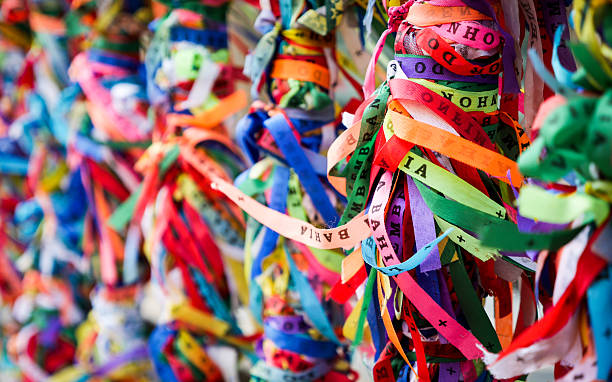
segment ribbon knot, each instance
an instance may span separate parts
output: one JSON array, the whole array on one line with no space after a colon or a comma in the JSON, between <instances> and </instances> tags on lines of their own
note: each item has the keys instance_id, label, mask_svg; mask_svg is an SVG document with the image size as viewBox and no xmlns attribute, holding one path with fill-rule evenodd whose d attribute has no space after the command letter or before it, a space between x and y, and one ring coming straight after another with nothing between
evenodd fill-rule
<instances>
[{"instance_id":1,"label":"ribbon knot","mask_svg":"<svg viewBox=\"0 0 612 382\"><path fill-rule=\"evenodd\" d=\"M401 22L405 19L408 14L410 6L414 3L414 0L410 0L400 6L393 6L388 8L387 13L389 17L388 24L388 29L392 32L397 32Z\"/></svg>"},{"instance_id":2,"label":"ribbon knot","mask_svg":"<svg viewBox=\"0 0 612 382\"><path fill-rule=\"evenodd\" d=\"M380 37L375 47L365 75L363 89L364 95L364 99L368 99L375 89L375 66L381 53L387 36L391 33L397 32L399 27L408 14L409 8L414 2L414 0L409 0L400 6L395 6L389 7L387 11L389 18L388 23L388 27Z\"/></svg>"}]
</instances>

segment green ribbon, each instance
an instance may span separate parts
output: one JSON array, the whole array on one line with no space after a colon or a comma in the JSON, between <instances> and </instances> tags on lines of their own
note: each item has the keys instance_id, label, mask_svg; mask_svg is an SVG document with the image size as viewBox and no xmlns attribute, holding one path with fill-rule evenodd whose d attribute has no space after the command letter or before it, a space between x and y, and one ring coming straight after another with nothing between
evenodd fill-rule
<instances>
[{"instance_id":1,"label":"green ribbon","mask_svg":"<svg viewBox=\"0 0 612 382\"><path fill-rule=\"evenodd\" d=\"M376 279L376 269L372 268L370 271L368 279L366 285L357 325L357 327L354 340L352 346L358 346L362 342L363 336L364 327L368 309L372 298L373 292L374 283Z\"/></svg>"},{"instance_id":2,"label":"green ribbon","mask_svg":"<svg viewBox=\"0 0 612 382\"><path fill-rule=\"evenodd\" d=\"M582 225L574 229L553 231L548 233L536 233L520 232L515 224L511 221L500 219L454 201L442 197L415 179L417 186L424 200L433 213L443 219L466 230L479 233L482 246L495 248L508 251L521 252L531 249L545 249L554 250L558 249L573 239L587 224Z\"/></svg>"},{"instance_id":3,"label":"green ribbon","mask_svg":"<svg viewBox=\"0 0 612 382\"><path fill-rule=\"evenodd\" d=\"M480 299L474 290L472 283L464 267L460 254L458 254L459 261L452 262L449 266L450 275L458 298L459 303L470 328L478 340L486 347L488 351L497 353L502 350L497 334L490 321L483 307Z\"/></svg>"},{"instance_id":4,"label":"green ribbon","mask_svg":"<svg viewBox=\"0 0 612 382\"><path fill-rule=\"evenodd\" d=\"M340 225L344 224L359 214L365 207L369 193L369 180L371 169L371 165L374 154L374 148L379 128L383 122L386 111L386 104L390 93L390 89L386 83L377 89L375 98L365 109L361 121L361 126L360 133L355 151L345 168L343 176L346 178L346 189L348 197L348 202L345 210L340 220Z\"/></svg>"}]
</instances>

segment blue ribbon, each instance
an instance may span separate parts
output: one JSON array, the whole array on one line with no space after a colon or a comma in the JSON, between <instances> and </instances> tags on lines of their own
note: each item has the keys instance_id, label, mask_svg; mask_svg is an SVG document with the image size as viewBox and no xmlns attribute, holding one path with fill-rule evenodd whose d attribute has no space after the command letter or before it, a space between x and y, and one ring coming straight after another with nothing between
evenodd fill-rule
<instances>
[{"instance_id":1,"label":"blue ribbon","mask_svg":"<svg viewBox=\"0 0 612 382\"><path fill-rule=\"evenodd\" d=\"M394 276L407 271L414 269L426 259L439 242L443 240L452 230L452 227L434 240L424 246L407 260L399 264L385 267L378 267L376 259L376 246L373 238L371 236L362 242L362 255L364 260L367 264L388 276Z\"/></svg>"},{"instance_id":2,"label":"blue ribbon","mask_svg":"<svg viewBox=\"0 0 612 382\"><path fill-rule=\"evenodd\" d=\"M285 156L285 158L297 174L304 188L310 197L315 207L329 226L333 228L340 219L334 207L331 203L320 180L294 135L284 116L279 114L265 121L264 124L275 140L279 148Z\"/></svg>"},{"instance_id":3,"label":"blue ribbon","mask_svg":"<svg viewBox=\"0 0 612 382\"><path fill-rule=\"evenodd\" d=\"M216 49L220 49L227 48L228 44L228 36L226 31L194 29L180 26L175 26L170 29L170 41L175 42L186 41Z\"/></svg>"},{"instance_id":4,"label":"blue ribbon","mask_svg":"<svg viewBox=\"0 0 612 382\"><path fill-rule=\"evenodd\" d=\"M297 267L291 255L285 246L285 252L289 265L292 280L299 294L303 309L314 325L324 336L336 343L340 345L340 342L336 335L320 302L311 287L307 279L300 271Z\"/></svg>"},{"instance_id":5,"label":"blue ribbon","mask_svg":"<svg viewBox=\"0 0 612 382\"><path fill-rule=\"evenodd\" d=\"M274 342L279 348L287 350L310 357L320 359L331 359L337 357L336 347L337 347L335 343L328 341L320 341L314 340L306 336L295 334L288 334L271 326L266 324L264 328L265 337Z\"/></svg>"},{"instance_id":6,"label":"blue ribbon","mask_svg":"<svg viewBox=\"0 0 612 382\"><path fill-rule=\"evenodd\" d=\"M164 361L164 357L161 352L169 338L176 336L176 331L165 325L161 325L154 329L148 341L149 351L157 374L162 381L173 382L179 382L176 378L172 369L168 363Z\"/></svg>"},{"instance_id":7,"label":"blue ribbon","mask_svg":"<svg viewBox=\"0 0 612 382\"><path fill-rule=\"evenodd\" d=\"M290 175L289 169L283 166L277 166L274 173L274 179L271 192L270 208L283 213L285 212L288 193L288 186ZM265 226L265 231L262 245L259 252L253 262L251 273L252 280L262 272L262 263L265 257L274 251L278 242L279 234Z\"/></svg>"},{"instance_id":8,"label":"blue ribbon","mask_svg":"<svg viewBox=\"0 0 612 382\"><path fill-rule=\"evenodd\" d=\"M598 380L609 380L609 373L612 366L612 325L610 317L612 317L612 281L609 276L612 275L612 266L608 266L608 278L599 280L593 283L587 292L587 299L590 318L597 357Z\"/></svg>"}]
</instances>

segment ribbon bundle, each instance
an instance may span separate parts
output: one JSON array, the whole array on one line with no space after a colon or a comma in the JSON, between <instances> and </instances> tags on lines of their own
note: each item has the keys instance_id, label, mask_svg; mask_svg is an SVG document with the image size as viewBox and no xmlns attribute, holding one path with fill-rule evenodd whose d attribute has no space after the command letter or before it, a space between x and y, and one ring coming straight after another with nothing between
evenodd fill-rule
<instances>
[{"instance_id":1,"label":"ribbon bundle","mask_svg":"<svg viewBox=\"0 0 612 382\"><path fill-rule=\"evenodd\" d=\"M563 25L554 30L553 55L545 65L530 51L536 70L548 87L558 93L542 102L532 126L533 145L525 151L518 161L521 172L531 180L522 188L517 202L520 229L539 233L531 243L493 239L494 230L483 234L483 241L509 251L524 247L535 249L526 253L539 264L534 282L539 300L544 306L544 316L520 334L500 355L486 355L487 362L494 376L504 378L526 373L554 363L555 379L564 381L587 380L608 380L612 363L610 352L609 326L604 320L610 304L609 248L603 244L609 239L609 208L608 185L610 161L606 120L610 78L609 42L604 33L609 10L605 5L578 1L574 5L569 21L578 39L569 42ZM569 50L580 67L575 72L567 62Z\"/></svg>"},{"instance_id":2,"label":"ribbon bundle","mask_svg":"<svg viewBox=\"0 0 612 382\"><path fill-rule=\"evenodd\" d=\"M610 252L611 140L612 57L609 2L580 0L357 0L228 2L224 0L178 1L9 1L1 4L0 45L0 379L38 381L133 380L206 381L338 381L461 381L522 380L546 367L556 381L608 380L612 366ZM241 81L250 83L251 106L241 119L249 99Z\"/></svg>"},{"instance_id":3,"label":"ribbon bundle","mask_svg":"<svg viewBox=\"0 0 612 382\"><path fill-rule=\"evenodd\" d=\"M259 100L253 103L249 112L237 125L236 140L252 164L251 168L238 176L235 183L239 190L277 213L287 213L295 222L302 221L317 226L334 226L339 220L339 211L343 206L343 198L331 188L325 177L325 153L337 131L336 107L334 89L339 80L334 47L334 28L338 19L327 20L308 4L297 5L274 1L269 9L263 8L255 24L263 35L253 52L247 57L245 71L253 81L252 93L255 97L261 92L267 93L271 105ZM249 279L250 306L263 328L263 337L254 344L259 360L251 370L251 381L285 380L352 380L356 375L349 368L348 350L340 329L345 316L343 307L324 298L338 281L342 258L342 252L309 246L280 236L275 229L259 224L257 216L251 215L247 221L245 244L245 275Z\"/></svg>"},{"instance_id":4,"label":"ribbon bundle","mask_svg":"<svg viewBox=\"0 0 612 382\"><path fill-rule=\"evenodd\" d=\"M156 325L149 340L149 351L159 378L170 381L206 381L238 380L239 357L253 357L252 338L244 335L258 334L247 308L248 298L242 268L241 248L244 244L245 223L241 212L222 195L212 188L206 172L199 172L190 153L195 152L225 179L232 179L244 168L241 154L228 135L228 129L222 122L247 104L244 91L236 88L235 75L240 72L231 64L228 42L229 29L227 23L229 3L207 4L188 2L167 2L167 7L152 24L155 30L146 54L147 93L152 101L155 118L153 142L135 167L144 177L140 191L131 205L126 207L124 223L137 232L142 228L145 253L150 264L151 280L146 299L147 315Z\"/></svg>"},{"instance_id":5,"label":"ribbon bundle","mask_svg":"<svg viewBox=\"0 0 612 382\"><path fill-rule=\"evenodd\" d=\"M2 4L3 65L2 88L3 107L2 170L2 237L1 243L2 281L2 379L40 380L73 364L76 351L75 333L89 307L87 296L94 283L84 261L81 238L87 208L79 171L70 171L66 153L67 145L62 116L62 93L68 84L68 65L74 48L85 32L73 30L69 35L60 18L71 14L74 18L81 10L71 9L60 2L29 4L16 1Z\"/></svg>"},{"instance_id":6,"label":"ribbon bundle","mask_svg":"<svg viewBox=\"0 0 612 382\"><path fill-rule=\"evenodd\" d=\"M534 267L528 262L483 246L475 235L481 225L514 224L505 217L517 215L512 206L511 185L519 186L522 180L514 162L507 157L518 154L502 148L501 155L495 142L505 136L505 145L518 147L519 134L512 116L498 110L498 74L503 70L503 92L517 92L512 56L508 61L506 44L513 44L505 31L501 15L491 5L441 2L408 2L389 9L389 28L378 42L364 85L366 100L355 113L351 126L331 147L330 175L335 176L333 164L351 154L345 169L348 173L342 183L349 201L347 215L365 209L372 236L364 240L345 261L343 271L352 274L363 267L369 275L364 296L361 315L366 315L376 349L373 377L378 381L410 378L412 372L422 380L450 380L469 379L479 373L483 348L496 353L512 336L511 282L521 278L522 267ZM372 68L388 32L395 32L395 60L389 61L386 81L374 92ZM494 296L496 333L480 301L487 295Z\"/></svg>"}]
</instances>

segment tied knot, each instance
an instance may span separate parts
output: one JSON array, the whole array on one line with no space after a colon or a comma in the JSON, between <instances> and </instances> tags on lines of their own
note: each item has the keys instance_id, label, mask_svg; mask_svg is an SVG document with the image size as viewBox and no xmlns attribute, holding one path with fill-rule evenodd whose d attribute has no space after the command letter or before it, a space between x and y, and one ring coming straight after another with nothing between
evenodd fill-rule
<instances>
[{"instance_id":1,"label":"tied knot","mask_svg":"<svg viewBox=\"0 0 612 382\"><path fill-rule=\"evenodd\" d=\"M389 7L387 12L389 17L388 24L388 29L392 32L397 32L400 25L407 15L410 7L415 1L408 1L400 6L395 6Z\"/></svg>"}]
</instances>

